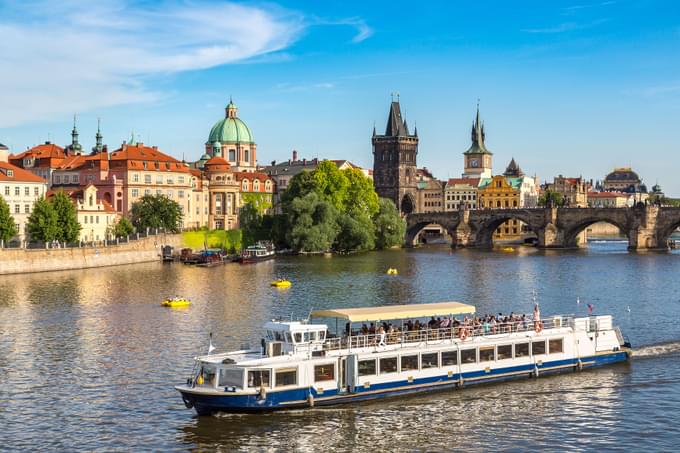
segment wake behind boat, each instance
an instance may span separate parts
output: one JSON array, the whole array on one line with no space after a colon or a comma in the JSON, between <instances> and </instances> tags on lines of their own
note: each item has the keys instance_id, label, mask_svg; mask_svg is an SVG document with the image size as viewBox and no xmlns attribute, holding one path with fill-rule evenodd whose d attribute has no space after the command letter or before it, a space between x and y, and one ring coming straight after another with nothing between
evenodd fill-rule
<instances>
[{"instance_id":1,"label":"wake behind boat","mask_svg":"<svg viewBox=\"0 0 680 453\"><path fill-rule=\"evenodd\" d=\"M196 357L194 371L185 384L176 387L188 408L192 407L201 415L217 412L245 412L321 406L445 389L453 389L475 384L517 378L537 377L548 374L581 370L628 360L631 354L630 344L625 341L618 327L613 327L611 315L582 317L554 316L543 319L538 315L475 318L466 316L461 321L453 316L474 314L476 307L456 302L325 310L313 312L311 318L335 318L335 334L330 333L326 324L316 324L305 321L273 321L266 323L262 350L237 351ZM338 321L346 325L338 331Z\"/></svg>"}]
</instances>

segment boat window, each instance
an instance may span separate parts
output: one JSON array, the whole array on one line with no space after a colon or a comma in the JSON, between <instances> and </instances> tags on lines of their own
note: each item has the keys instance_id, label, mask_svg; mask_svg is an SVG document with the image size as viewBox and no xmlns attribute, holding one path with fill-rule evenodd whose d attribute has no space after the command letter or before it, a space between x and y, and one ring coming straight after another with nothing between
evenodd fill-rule
<instances>
[{"instance_id":1,"label":"boat window","mask_svg":"<svg viewBox=\"0 0 680 453\"><path fill-rule=\"evenodd\" d=\"M545 354L546 352L546 345L545 341L534 341L536 342L532 342L532 355L538 355Z\"/></svg>"},{"instance_id":2,"label":"boat window","mask_svg":"<svg viewBox=\"0 0 680 453\"><path fill-rule=\"evenodd\" d=\"M298 332L297 332L292 335L294 335L295 343L301 343L302 341L302 333Z\"/></svg>"},{"instance_id":3,"label":"boat window","mask_svg":"<svg viewBox=\"0 0 680 453\"><path fill-rule=\"evenodd\" d=\"M314 374L315 382L327 381L334 380L334 371L335 369L334 364L325 364L323 365L319 365L315 366L314 370Z\"/></svg>"},{"instance_id":4,"label":"boat window","mask_svg":"<svg viewBox=\"0 0 680 453\"><path fill-rule=\"evenodd\" d=\"M267 330L266 335L267 340L274 340L274 335L272 331L271 330Z\"/></svg>"},{"instance_id":5,"label":"boat window","mask_svg":"<svg viewBox=\"0 0 680 453\"><path fill-rule=\"evenodd\" d=\"M288 368L286 369L280 369L276 370L275 375L275 383L276 387L288 386L293 385L297 385L297 368Z\"/></svg>"},{"instance_id":6,"label":"boat window","mask_svg":"<svg viewBox=\"0 0 680 453\"><path fill-rule=\"evenodd\" d=\"M292 338L289 332L285 332L285 339L286 343L292 344Z\"/></svg>"},{"instance_id":7,"label":"boat window","mask_svg":"<svg viewBox=\"0 0 680 453\"><path fill-rule=\"evenodd\" d=\"M269 387L270 385L270 370L248 370L248 387L262 387L260 386Z\"/></svg>"},{"instance_id":8,"label":"boat window","mask_svg":"<svg viewBox=\"0 0 680 453\"><path fill-rule=\"evenodd\" d=\"M439 366L438 361L438 353L428 353L426 354L421 354L421 367L422 369L429 368L435 368Z\"/></svg>"},{"instance_id":9,"label":"boat window","mask_svg":"<svg viewBox=\"0 0 680 453\"><path fill-rule=\"evenodd\" d=\"M492 345L488 347L480 347L479 352L479 356L480 362L494 361L495 359L495 349Z\"/></svg>"},{"instance_id":10,"label":"boat window","mask_svg":"<svg viewBox=\"0 0 680 453\"><path fill-rule=\"evenodd\" d=\"M452 350L448 351L442 351L441 354L441 360L442 366L450 366L457 365L458 361L458 351L456 350Z\"/></svg>"},{"instance_id":11,"label":"boat window","mask_svg":"<svg viewBox=\"0 0 680 453\"><path fill-rule=\"evenodd\" d=\"M409 355L407 356L401 356L401 370L403 371L414 370L418 370L418 355Z\"/></svg>"},{"instance_id":12,"label":"boat window","mask_svg":"<svg viewBox=\"0 0 680 453\"><path fill-rule=\"evenodd\" d=\"M309 337L310 341L316 341L317 339L317 332L313 331L314 332L309 332Z\"/></svg>"},{"instance_id":13,"label":"boat window","mask_svg":"<svg viewBox=\"0 0 680 453\"><path fill-rule=\"evenodd\" d=\"M475 363L477 358L477 353L476 349L464 349L466 350L461 350L461 363Z\"/></svg>"},{"instance_id":14,"label":"boat window","mask_svg":"<svg viewBox=\"0 0 680 453\"><path fill-rule=\"evenodd\" d=\"M380 358L380 374L390 373L397 372L397 357L389 357L385 358Z\"/></svg>"},{"instance_id":15,"label":"boat window","mask_svg":"<svg viewBox=\"0 0 680 453\"><path fill-rule=\"evenodd\" d=\"M218 386L223 387L243 387L243 379L244 369L226 369L221 369L219 375L219 382Z\"/></svg>"},{"instance_id":16,"label":"boat window","mask_svg":"<svg viewBox=\"0 0 680 453\"><path fill-rule=\"evenodd\" d=\"M216 382L216 370L211 367L203 367L201 372L200 379L203 385L207 385L213 387L215 386ZM201 382L198 383L201 384Z\"/></svg>"},{"instance_id":17,"label":"boat window","mask_svg":"<svg viewBox=\"0 0 680 453\"><path fill-rule=\"evenodd\" d=\"M559 339L553 339L549 340L549 353L551 354L564 352L563 349L563 339L561 338Z\"/></svg>"},{"instance_id":18,"label":"boat window","mask_svg":"<svg viewBox=\"0 0 680 453\"><path fill-rule=\"evenodd\" d=\"M319 331L318 334L318 339L319 341L323 341L325 340L325 336L326 332L324 331Z\"/></svg>"},{"instance_id":19,"label":"boat window","mask_svg":"<svg viewBox=\"0 0 680 453\"><path fill-rule=\"evenodd\" d=\"M310 341L310 333L308 332L304 332L303 335L303 340L305 343Z\"/></svg>"},{"instance_id":20,"label":"boat window","mask_svg":"<svg viewBox=\"0 0 680 453\"><path fill-rule=\"evenodd\" d=\"M529 344L528 342L526 343L519 343L515 344L515 358L528 356L529 354Z\"/></svg>"},{"instance_id":21,"label":"boat window","mask_svg":"<svg viewBox=\"0 0 680 453\"><path fill-rule=\"evenodd\" d=\"M512 357L512 346L513 345L510 344L506 345L501 345L497 346L497 359L500 360L507 359L511 359Z\"/></svg>"},{"instance_id":22,"label":"boat window","mask_svg":"<svg viewBox=\"0 0 680 453\"><path fill-rule=\"evenodd\" d=\"M370 360L362 360L358 362L358 375L363 376L376 375L376 362L375 358Z\"/></svg>"},{"instance_id":23,"label":"boat window","mask_svg":"<svg viewBox=\"0 0 680 453\"><path fill-rule=\"evenodd\" d=\"M280 331L274 331L274 333L276 341L285 341L283 333Z\"/></svg>"}]
</instances>

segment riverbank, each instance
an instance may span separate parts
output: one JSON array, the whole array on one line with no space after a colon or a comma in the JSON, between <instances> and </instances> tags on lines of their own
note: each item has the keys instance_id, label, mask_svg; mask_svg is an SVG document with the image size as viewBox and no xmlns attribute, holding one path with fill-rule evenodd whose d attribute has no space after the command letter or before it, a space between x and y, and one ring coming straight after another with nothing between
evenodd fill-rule
<instances>
[{"instance_id":1,"label":"riverbank","mask_svg":"<svg viewBox=\"0 0 680 453\"><path fill-rule=\"evenodd\" d=\"M95 268L156 261L160 259L162 245L170 245L179 249L182 245L182 236L178 234L158 234L125 243L93 247L41 249L0 249L0 275L45 272L65 270Z\"/></svg>"}]
</instances>

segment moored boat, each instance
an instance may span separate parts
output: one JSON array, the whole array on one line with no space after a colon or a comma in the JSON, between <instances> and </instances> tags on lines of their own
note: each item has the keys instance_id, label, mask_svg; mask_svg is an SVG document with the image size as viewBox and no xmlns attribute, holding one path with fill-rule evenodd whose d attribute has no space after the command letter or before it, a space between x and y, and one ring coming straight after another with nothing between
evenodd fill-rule
<instances>
[{"instance_id":1,"label":"moored boat","mask_svg":"<svg viewBox=\"0 0 680 453\"><path fill-rule=\"evenodd\" d=\"M187 407L192 407L201 415L217 412L244 412L322 406L438 390L461 388L468 385L518 378L537 377L549 374L581 370L628 360L632 351L618 328L613 325L611 315L580 317L558 315L547 318L512 315L497 321L493 317L482 322L467 316L460 321L453 316L474 314L475 307L457 302L323 310L311 313L313 319L336 319L335 333L330 333L327 324L304 321L271 321L264 325L266 336L261 350L248 350L196 356L194 371L185 384L176 387ZM420 324L420 320L430 318L429 323ZM338 331L338 321L345 325Z\"/></svg>"},{"instance_id":2,"label":"moored boat","mask_svg":"<svg viewBox=\"0 0 680 453\"><path fill-rule=\"evenodd\" d=\"M265 261L274 258L276 252L271 248L261 244L255 244L257 245L248 246L246 249L242 250L241 254L237 261L243 264L256 263L256 262Z\"/></svg>"}]
</instances>

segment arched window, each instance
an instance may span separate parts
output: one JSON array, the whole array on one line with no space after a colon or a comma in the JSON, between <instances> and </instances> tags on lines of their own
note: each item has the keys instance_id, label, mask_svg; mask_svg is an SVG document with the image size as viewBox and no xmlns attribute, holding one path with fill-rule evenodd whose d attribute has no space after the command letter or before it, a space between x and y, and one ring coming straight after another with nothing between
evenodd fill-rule
<instances>
[{"instance_id":1,"label":"arched window","mask_svg":"<svg viewBox=\"0 0 680 453\"><path fill-rule=\"evenodd\" d=\"M244 192L248 192L249 190L249 181L247 179L243 179L242 184L242 189Z\"/></svg>"},{"instance_id":2,"label":"arched window","mask_svg":"<svg viewBox=\"0 0 680 453\"><path fill-rule=\"evenodd\" d=\"M259 192L260 188L259 184L259 180L257 179L256 178L253 182L253 191L255 192Z\"/></svg>"},{"instance_id":3,"label":"arched window","mask_svg":"<svg viewBox=\"0 0 680 453\"><path fill-rule=\"evenodd\" d=\"M265 191L267 192L271 192L271 182L270 180L266 180L265 185Z\"/></svg>"}]
</instances>

